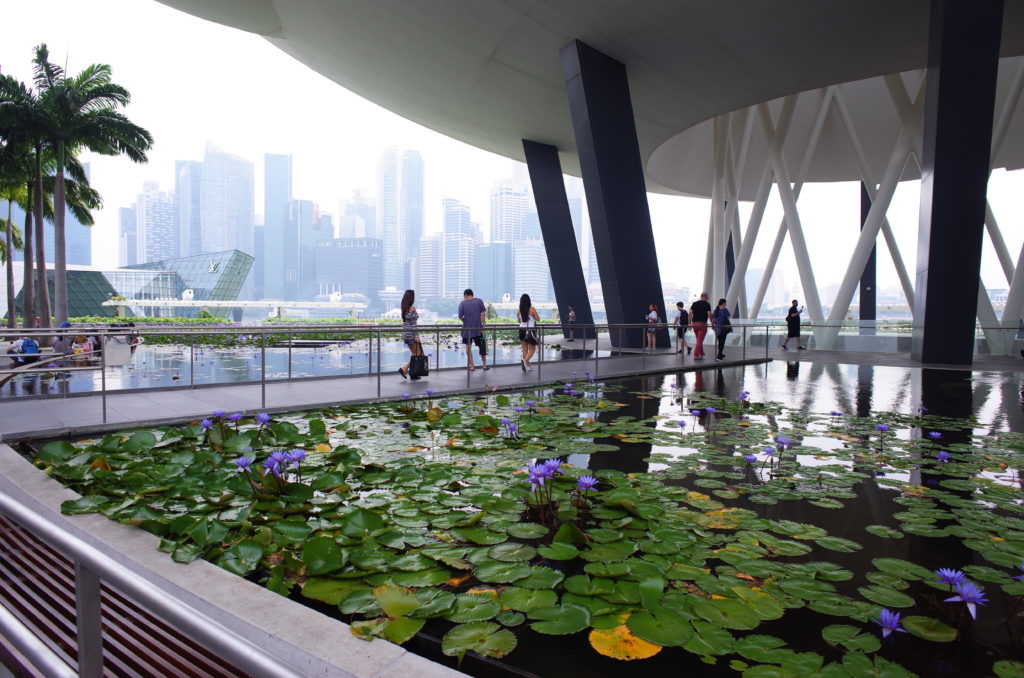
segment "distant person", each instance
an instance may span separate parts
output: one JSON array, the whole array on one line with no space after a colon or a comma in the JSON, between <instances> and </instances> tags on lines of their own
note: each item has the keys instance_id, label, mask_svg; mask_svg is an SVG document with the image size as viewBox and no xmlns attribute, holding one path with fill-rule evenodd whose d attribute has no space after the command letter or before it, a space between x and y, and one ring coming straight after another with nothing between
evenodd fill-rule
<instances>
[{"instance_id":1,"label":"distant person","mask_svg":"<svg viewBox=\"0 0 1024 678\"><path fill-rule=\"evenodd\" d=\"M703 360L705 355L704 348L704 342L707 332L707 326L710 314L712 309L708 300L708 292L702 292L698 301L696 301L691 305L690 314L690 324L694 327L695 341L695 348L693 356L695 360Z\"/></svg>"},{"instance_id":2,"label":"distant person","mask_svg":"<svg viewBox=\"0 0 1024 678\"><path fill-rule=\"evenodd\" d=\"M486 324L486 308L483 301L475 297L472 289L467 288L464 292L464 299L458 307L458 317L463 323L463 328L461 332L462 342L466 348L468 370L472 373L475 369L472 352L472 345L477 344L484 372L490 369L487 365L487 352L486 339L483 334L483 328Z\"/></svg>"},{"instance_id":3,"label":"distant person","mask_svg":"<svg viewBox=\"0 0 1024 678\"><path fill-rule=\"evenodd\" d=\"M422 348L417 330L418 312L414 305L415 293L411 290L406 290L401 301L401 317L403 325L402 339L410 351L410 360L397 369L404 379L408 378L408 371L412 357L422 355Z\"/></svg>"},{"instance_id":4,"label":"distant person","mask_svg":"<svg viewBox=\"0 0 1024 678\"><path fill-rule=\"evenodd\" d=\"M801 314L803 310L802 306L798 309L798 300L794 299L791 306L786 315L787 331L787 336L781 346L782 350L788 350L787 344L791 338L795 338L798 349L803 350L807 347L802 346L800 332Z\"/></svg>"},{"instance_id":5,"label":"distant person","mask_svg":"<svg viewBox=\"0 0 1024 678\"><path fill-rule=\"evenodd\" d=\"M657 326L660 320L657 310L657 304L651 303L648 307L648 311L646 318L648 325L646 332L646 347L652 350L656 348L656 334Z\"/></svg>"},{"instance_id":6,"label":"distant person","mask_svg":"<svg viewBox=\"0 0 1024 678\"><path fill-rule=\"evenodd\" d=\"M718 306L713 313L712 319L714 327L717 344L717 349L716 360L721 361L725 360L724 348L727 337L732 330L730 317L731 315L727 307L727 299L719 299Z\"/></svg>"},{"instance_id":7,"label":"distant person","mask_svg":"<svg viewBox=\"0 0 1024 678\"><path fill-rule=\"evenodd\" d=\"M576 314L573 305L568 305L568 313L567 317L568 325L568 337L567 342L574 342L574 326L576 323Z\"/></svg>"},{"instance_id":8,"label":"distant person","mask_svg":"<svg viewBox=\"0 0 1024 678\"><path fill-rule=\"evenodd\" d=\"M682 300L675 303L676 309L676 315L674 321L676 328L677 341L676 342L677 349L676 354L682 354L684 347L688 355L692 352L692 347L689 346L686 340L686 335L689 324L689 315L684 306Z\"/></svg>"},{"instance_id":9,"label":"distant person","mask_svg":"<svg viewBox=\"0 0 1024 678\"><path fill-rule=\"evenodd\" d=\"M538 343L538 338L536 326L540 319L536 310L532 305L532 301L529 295L525 293L521 295L517 317L520 326L519 335L521 344L522 356L521 367L524 372L533 371L530 361L536 352Z\"/></svg>"}]
</instances>

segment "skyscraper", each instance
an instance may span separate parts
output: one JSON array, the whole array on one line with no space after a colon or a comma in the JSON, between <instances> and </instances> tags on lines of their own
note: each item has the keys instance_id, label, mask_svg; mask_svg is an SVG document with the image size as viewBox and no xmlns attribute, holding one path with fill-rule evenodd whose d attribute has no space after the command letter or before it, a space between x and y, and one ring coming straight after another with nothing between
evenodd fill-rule
<instances>
[{"instance_id":1,"label":"skyscraper","mask_svg":"<svg viewBox=\"0 0 1024 678\"><path fill-rule=\"evenodd\" d=\"M382 289L383 273L382 240L370 238L332 238L319 241L315 250L315 277L318 295L328 295L337 291L346 294L363 294L373 304L376 300L378 291Z\"/></svg>"},{"instance_id":2,"label":"skyscraper","mask_svg":"<svg viewBox=\"0 0 1024 678\"><path fill-rule=\"evenodd\" d=\"M178 233L178 242L180 257L198 256L202 251L201 226L201 196L203 163L201 161L177 160L175 166L175 196L177 207Z\"/></svg>"},{"instance_id":3,"label":"skyscraper","mask_svg":"<svg viewBox=\"0 0 1024 678\"><path fill-rule=\"evenodd\" d=\"M491 242L504 242L515 243L525 238L526 218L528 207L527 191L525 185L510 179L504 179L496 182L492 188L490 196L490 208Z\"/></svg>"},{"instance_id":4,"label":"skyscraper","mask_svg":"<svg viewBox=\"0 0 1024 678\"><path fill-rule=\"evenodd\" d=\"M268 154L264 155L264 203L263 254L262 265L258 262L258 268L262 273L264 298L296 300L285 296L285 266L287 232L290 227L290 215L292 199L292 155Z\"/></svg>"},{"instance_id":5,"label":"skyscraper","mask_svg":"<svg viewBox=\"0 0 1024 678\"><path fill-rule=\"evenodd\" d=\"M201 252L214 252L235 249L252 256L254 250L253 232L254 222L254 176L252 163L238 156L228 154L211 142L207 142L204 157L200 197Z\"/></svg>"},{"instance_id":6,"label":"skyscraper","mask_svg":"<svg viewBox=\"0 0 1024 678\"><path fill-rule=\"evenodd\" d=\"M516 243L514 253L514 272L515 298L524 293L529 294L533 302L540 303L545 303L551 300L549 295L550 281L550 275L545 247L542 240L525 240Z\"/></svg>"},{"instance_id":7,"label":"skyscraper","mask_svg":"<svg viewBox=\"0 0 1024 678\"><path fill-rule=\"evenodd\" d=\"M429 236L421 237L418 254L416 258L416 293L419 298L433 298L443 296L443 234L434 234Z\"/></svg>"},{"instance_id":8,"label":"skyscraper","mask_svg":"<svg viewBox=\"0 0 1024 678\"><path fill-rule=\"evenodd\" d=\"M138 225L135 206L119 208L119 248L118 265L122 267L139 264L138 249Z\"/></svg>"},{"instance_id":9,"label":"skyscraper","mask_svg":"<svg viewBox=\"0 0 1024 678\"><path fill-rule=\"evenodd\" d=\"M343 202L341 206L341 216L338 226L338 238L379 238L376 225L376 205L363 195L361 191L356 190L352 197Z\"/></svg>"},{"instance_id":10,"label":"skyscraper","mask_svg":"<svg viewBox=\"0 0 1024 678\"><path fill-rule=\"evenodd\" d=\"M474 278L475 266L475 252L479 237L479 229L471 222L469 205L465 205L454 199L446 198L443 202L444 223L443 240L443 296L447 298L460 298L465 289L471 287Z\"/></svg>"},{"instance_id":11,"label":"skyscraper","mask_svg":"<svg viewBox=\"0 0 1024 678\"><path fill-rule=\"evenodd\" d=\"M289 220L282 247L283 251L284 277L283 299L290 300L312 301L317 294L316 261L316 253L317 243L333 236L333 232L326 234L328 238L321 237L318 207L310 200L294 200L290 203Z\"/></svg>"},{"instance_id":12,"label":"skyscraper","mask_svg":"<svg viewBox=\"0 0 1024 678\"><path fill-rule=\"evenodd\" d=\"M417 257L424 224L423 214L424 170L422 158L420 152L410 149L403 152L401 160L399 222L403 244L403 271L409 260ZM405 285L410 285L409 276L406 276Z\"/></svg>"},{"instance_id":13,"label":"skyscraper","mask_svg":"<svg viewBox=\"0 0 1024 678\"><path fill-rule=\"evenodd\" d=\"M135 207L137 242L137 264L178 258L178 222L174 195L159 190L159 185L155 182L143 182L143 193L138 195Z\"/></svg>"},{"instance_id":14,"label":"skyscraper","mask_svg":"<svg viewBox=\"0 0 1024 678\"><path fill-rule=\"evenodd\" d=\"M384 286L402 287L404 283L403 263L405 250L399 225L399 179L398 152L396 147L390 146L382 153L379 164L378 185L378 209L380 236L383 242Z\"/></svg>"},{"instance_id":15,"label":"skyscraper","mask_svg":"<svg viewBox=\"0 0 1024 678\"><path fill-rule=\"evenodd\" d=\"M501 301L504 294L513 294L514 286L513 247L511 243L500 242L481 245L476 252L475 276L473 286L476 296L487 301Z\"/></svg>"}]
</instances>

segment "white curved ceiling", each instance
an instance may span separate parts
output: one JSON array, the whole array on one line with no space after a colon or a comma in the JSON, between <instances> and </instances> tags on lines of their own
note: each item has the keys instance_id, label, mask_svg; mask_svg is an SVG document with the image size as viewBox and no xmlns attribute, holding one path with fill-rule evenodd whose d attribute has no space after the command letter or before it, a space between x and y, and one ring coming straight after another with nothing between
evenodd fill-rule
<instances>
[{"instance_id":1,"label":"white curved ceiling","mask_svg":"<svg viewBox=\"0 0 1024 678\"><path fill-rule=\"evenodd\" d=\"M710 144L710 134L699 124L715 116L796 92L924 67L927 46L928 0L462 0L159 0L164 4L212 21L260 34L284 51L353 92L436 131L501 155L522 160L521 138L557 145L566 173L580 174L558 51L576 38L626 64L642 157L650 191L706 194L699 173L709 173L710 158L700 150ZM1024 2L1006 2L1002 56L1024 55ZM846 160L831 165L822 158L812 167L811 180L860 179ZM866 131L876 124L887 130L893 116L881 112L886 105L867 102L861 107ZM835 146L828 132L819 155L826 159ZM885 149L892 141L878 134L872 145ZM1005 144L1024 155L1023 143ZM1010 158L1008 165L1020 167L1020 158ZM800 115L792 133L798 138Z\"/></svg>"}]
</instances>

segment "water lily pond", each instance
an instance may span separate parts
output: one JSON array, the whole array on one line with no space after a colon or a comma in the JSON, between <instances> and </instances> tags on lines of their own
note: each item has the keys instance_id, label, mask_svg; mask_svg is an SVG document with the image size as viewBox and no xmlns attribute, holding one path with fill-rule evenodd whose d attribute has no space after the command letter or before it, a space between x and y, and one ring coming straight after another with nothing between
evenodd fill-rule
<instances>
[{"instance_id":1,"label":"water lily pond","mask_svg":"<svg viewBox=\"0 0 1024 678\"><path fill-rule=\"evenodd\" d=\"M1021 487L1024 450L1019 399L991 396L1018 391L1011 378L987 379L960 373L876 368L865 382L862 367L828 366L830 379L798 380L784 364L773 373L765 366L599 383L588 379L543 390L403 401L270 416L219 412L191 425L122 432L92 440L51 442L34 451L35 464L83 496L62 506L66 513L97 512L159 535L163 552L181 563L202 558L350 623L352 633L370 642L383 637L476 675L557 675L930 676L1024 676L1024 506Z\"/></svg>"}]
</instances>

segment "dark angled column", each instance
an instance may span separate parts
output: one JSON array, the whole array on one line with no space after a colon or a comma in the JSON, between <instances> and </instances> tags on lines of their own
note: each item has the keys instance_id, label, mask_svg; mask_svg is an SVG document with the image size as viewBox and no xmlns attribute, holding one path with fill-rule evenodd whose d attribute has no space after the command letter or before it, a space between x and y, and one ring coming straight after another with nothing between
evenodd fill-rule
<instances>
[{"instance_id":1,"label":"dark angled column","mask_svg":"<svg viewBox=\"0 0 1024 678\"><path fill-rule=\"evenodd\" d=\"M914 316L913 359L925 363L968 365L972 363L995 93L1003 12L1003 0L932 0L923 128L921 197Z\"/></svg>"},{"instance_id":2,"label":"dark angled column","mask_svg":"<svg viewBox=\"0 0 1024 678\"><path fill-rule=\"evenodd\" d=\"M859 334L866 335L874 335L876 331L874 326L877 319L876 263L876 254L877 248L873 247L870 255L866 263L860 280L859 295L859 318L862 324ZM872 202L866 188L865 184L861 181L861 230L866 221ZM863 325L863 321L870 321L870 328Z\"/></svg>"},{"instance_id":3,"label":"dark angled column","mask_svg":"<svg viewBox=\"0 0 1024 678\"><path fill-rule=\"evenodd\" d=\"M578 325L593 325L593 318L567 197L557 147L524 139L523 145L560 318L564 324L568 317L568 306L573 305ZM575 339L594 338L596 332L592 329L574 331ZM568 331L563 328L563 336L568 338Z\"/></svg>"},{"instance_id":4,"label":"dark angled column","mask_svg":"<svg viewBox=\"0 0 1024 678\"><path fill-rule=\"evenodd\" d=\"M561 59L591 222L595 251L600 273L608 321L612 323L642 323L649 303L655 303L662 318L667 319L646 193L646 188L625 68L623 64L576 40L561 50ZM622 333L622 346L643 347L643 328ZM659 347L670 347L668 332L661 329L656 340ZM612 343L619 342L618 331L611 331Z\"/></svg>"}]
</instances>

